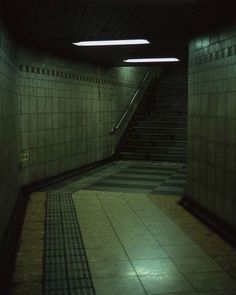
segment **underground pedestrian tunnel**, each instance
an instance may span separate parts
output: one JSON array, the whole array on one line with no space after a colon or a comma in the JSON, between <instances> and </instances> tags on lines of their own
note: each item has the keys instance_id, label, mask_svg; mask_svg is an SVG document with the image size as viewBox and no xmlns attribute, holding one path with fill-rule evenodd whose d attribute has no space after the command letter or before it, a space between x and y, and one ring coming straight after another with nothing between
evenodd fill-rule
<instances>
[{"instance_id":1,"label":"underground pedestrian tunnel","mask_svg":"<svg viewBox=\"0 0 236 295\"><path fill-rule=\"evenodd\" d=\"M233 1L187 0L70 0L30 1L2 0L0 6L0 202L0 293L5 295L72 295L76 294L119 295L160 295L195 295L236 295L236 184L236 23Z\"/></svg>"}]
</instances>

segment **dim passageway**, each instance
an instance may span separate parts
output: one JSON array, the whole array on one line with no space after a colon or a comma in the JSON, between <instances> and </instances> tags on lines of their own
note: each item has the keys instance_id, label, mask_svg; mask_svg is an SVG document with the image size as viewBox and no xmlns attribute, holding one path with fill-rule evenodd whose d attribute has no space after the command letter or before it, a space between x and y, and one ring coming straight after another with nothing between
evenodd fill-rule
<instances>
[{"instance_id":1,"label":"dim passageway","mask_svg":"<svg viewBox=\"0 0 236 295\"><path fill-rule=\"evenodd\" d=\"M236 295L236 36L235 1L209 0L70 0L31 1L1 0L0 5L0 246L0 293L6 295L131 295L178 295Z\"/></svg>"},{"instance_id":2,"label":"dim passageway","mask_svg":"<svg viewBox=\"0 0 236 295\"><path fill-rule=\"evenodd\" d=\"M31 195L25 218L13 277L12 294L36 295L43 294L95 294L99 295L148 294L166 294L231 295L236 294L236 250L177 203L184 193L185 175L185 165L178 163L138 161L115 161L99 167L82 175L73 177L63 182L55 184Z\"/></svg>"}]
</instances>

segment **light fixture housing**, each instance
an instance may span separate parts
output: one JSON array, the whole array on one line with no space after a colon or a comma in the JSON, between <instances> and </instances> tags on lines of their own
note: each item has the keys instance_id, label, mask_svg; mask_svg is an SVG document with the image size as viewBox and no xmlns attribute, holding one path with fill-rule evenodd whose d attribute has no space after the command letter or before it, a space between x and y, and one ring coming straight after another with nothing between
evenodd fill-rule
<instances>
[{"instance_id":1,"label":"light fixture housing","mask_svg":"<svg viewBox=\"0 0 236 295\"><path fill-rule=\"evenodd\" d=\"M171 58L145 58L125 59L124 62L129 63L148 63L165 62L176 62L181 61L177 58L173 58L173 57Z\"/></svg>"},{"instance_id":2,"label":"light fixture housing","mask_svg":"<svg viewBox=\"0 0 236 295\"><path fill-rule=\"evenodd\" d=\"M144 39L126 39L122 40L106 40L88 41L83 41L72 43L73 45L80 46L112 46L129 45L135 45L150 44L150 42L148 40Z\"/></svg>"}]
</instances>

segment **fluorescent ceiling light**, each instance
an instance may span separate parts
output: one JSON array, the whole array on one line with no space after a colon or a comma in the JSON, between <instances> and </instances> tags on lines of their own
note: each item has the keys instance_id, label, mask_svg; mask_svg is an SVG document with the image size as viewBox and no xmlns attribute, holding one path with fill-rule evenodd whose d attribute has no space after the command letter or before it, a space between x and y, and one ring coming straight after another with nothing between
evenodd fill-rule
<instances>
[{"instance_id":1,"label":"fluorescent ceiling light","mask_svg":"<svg viewBox=\"0 0 236 295\"><path fill-rule=\"evenodd\" d=\"M127 45L133 45L146 44L150 44L150 42L148 40L144 39L128 39L126 40L110 40L92 41L84 41L73 43L74 45L79 46L102 46Z\"/></svg>"},{"instance_id":2,"label":"fluorescent ceiling light","mask_svg":"<svg viewBox=\"0 0 236 295\"><path fill-rule=\"evenodd\" d=\"M177 62L180 60L176 58L137 58L135 59L128 59L124 60L124 62L129 63L146 63L163 62Z\"/></svg>"}]
</instances>

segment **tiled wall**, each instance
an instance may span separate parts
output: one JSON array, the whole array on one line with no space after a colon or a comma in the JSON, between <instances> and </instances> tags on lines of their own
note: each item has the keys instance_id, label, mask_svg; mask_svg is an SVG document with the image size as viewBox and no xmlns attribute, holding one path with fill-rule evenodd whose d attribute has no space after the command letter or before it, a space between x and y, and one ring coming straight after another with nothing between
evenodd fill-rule
<instances>
[{"instance_id":1,"label":"tiled wall","mask_svg":"<svg viewBox=\"0 0 236 295\"><path fill-rule=\"evenodd\" d=\"M188 196L196 201L232 226L236 227L236 25L232 25L224 28L220 28L218 32L213 33L191 41L189 49L189 91L188 106L189 110L188 123L188 163L187 182L188 186L187 191Z\"/></svg>"},{"instance_id":2,"label":"tiled wall","mask_svg":"<svg viewBox=\"0 0 236 295\"><path fill-rule=\"evenodd\" d=\"M17 144L17 138L18 130L17 132L18 120L18 104L17 85L18 69L15 48L8 35L1 24L0 27L0 244L1 242L17 199L19 188L18 180L19 166Z\"/></svg>"},{"instance_id":3,"label":"tiled wall","mask_svg":"<svg viewBox=\"0 0 236 295\"><path fill-rule=\"evenodd\" d=\"M44 53L35 53L15 46L1 24L0 30L0 169L0 244L12 214L17 200L20 187L82 166L112 156L121 134L110 135L110 131L118 121L147 69L127 67L119 68L103 68L86 64L79 64L53 57Z\"/></svg>"},{"instance_id":4,"label":"tiled wall","mask_svg":"<svg viewBox=\"0 0 236 295\"><path fill-rule=\"evenodd\" d=\"M77 168L84 165L112 156L120 135L110 135L111 130L119 120L138 83L146 72L146 68L136 69L131 67L104 69L94 66L73 63L65 60L61 60L45 54L34 54L29 51L22 50L19 63L20 77L20 92L21 142L21 184L24 185Z\"/></svg>"}]
</instances>

